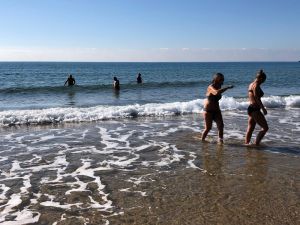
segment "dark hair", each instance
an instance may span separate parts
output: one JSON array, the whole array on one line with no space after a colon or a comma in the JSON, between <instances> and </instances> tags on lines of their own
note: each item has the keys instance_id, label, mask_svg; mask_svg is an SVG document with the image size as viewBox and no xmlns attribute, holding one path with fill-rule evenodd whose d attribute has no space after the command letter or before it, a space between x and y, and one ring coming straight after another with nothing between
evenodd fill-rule
<instances>
[{"instance_id":1,"label":"dark hair","mask_svg":"<svg viewBox=\"0 0 300 225\"><path fill-rule=\"evenodd\" d=\"M222 77L224 80L224 75L221 73L216 73L213 77L212 83L213 85L218 77Z\"/></svg>"},{"instance_id":2,"label":"dark hair","mask_svg":"<svg viewBox=\"0 0 300 225\"><path fill-rule=\"evenodd\" d=\"M256 74L256 78L261 80L264 81L266 80L266 75L262 69Z\"/></svg>"}]
</instances>

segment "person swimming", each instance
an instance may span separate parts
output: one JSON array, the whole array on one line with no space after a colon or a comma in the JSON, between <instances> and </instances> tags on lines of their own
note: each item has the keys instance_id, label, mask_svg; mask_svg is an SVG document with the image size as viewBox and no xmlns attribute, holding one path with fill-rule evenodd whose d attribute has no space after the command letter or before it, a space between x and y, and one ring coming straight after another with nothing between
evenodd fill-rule
<instances>
[{"instance_id":1,"label":"person swimming","mask_svg":"<svg viewBox=\"0 0 300 225\"><path fill-rule=\"evenodd\" d=\"M140 73L138 73L137 79L137 83L140 84L142 83L142 78Z\"/></svg>"},{"instance_id":2,"label":"person swimming","mask_svg":"<svg viewBox=\"0 0 300 225\"><path fill-rule=\"evenodd\" d=\"M203 113L205 124L205 128L203 132L202 133L202 141L205 141L207 135L210 130L211 130L212 126L212 122L215 121L217 125L218 131L219 140L218 141L219 143L223 143L223 135L224 125L222 115L219 104L219 101L222 97L222 93L229 89L233 88L235 86L228 86L224 88L220 88L223 84L224 80L224 75L220 73L218 73L213 76L213 81L211 82L213 83L208 86L206 94L207 98L204 103L204 113Z\"/></svg>"},{"instance_id":3,"label":"person swimming","mask_svg":"<svg viewBox=\"0 0 300 225\"><path fill-rule=\"evenodd\" d=\"M269 128L266 120L264 115L267 115L267 111L262 102L261 99L264 95L264 93L261 88L260 85L265 82L266 78L266 75L263 70L260 70L257 74L255 80L249 85L248 90L249 105L247 110L248 116L248 125L245 138L245 143L247 146L250 142L252 135L253 132L257 123L258 124L260 125L262 129L261 130L258 134L256 138L255 145L259 145L262 139L265 135Z\"/></svg>"},{"instance_id":4,"label":"person swimming","mask_svg":"<svg viewBox=\"0 0 300 225\"><path fill-rule=\"evenodd\" d=\"M118 77L114 77L113 79L114 81L113 82L113 86L115 90L120 90L120 83L118 79L116 78Z\"/></svg>"},{"instance_id":5,"label":"person swimming","mask_svg":"<svg viewBox=\"0 0 300 225\"><path fill-rule=\"evenodd\" d=\"M68 82L68 86L72 86L75 85L76 81L75 80L72 76L71 73L65 82L64 85L65 86Z\"/></svg>"}]
</instances>

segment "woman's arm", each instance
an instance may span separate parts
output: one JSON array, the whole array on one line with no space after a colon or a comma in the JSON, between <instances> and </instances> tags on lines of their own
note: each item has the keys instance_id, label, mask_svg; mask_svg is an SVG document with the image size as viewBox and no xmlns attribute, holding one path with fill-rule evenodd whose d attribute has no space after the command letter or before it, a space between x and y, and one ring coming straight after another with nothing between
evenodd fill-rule
<instances>
[{"instance_id":1,"label":"woman's arm","mask_svg":"<svg viewBox=\"0 0 300 225\"><path fill-rule=\"evenodd\" d=\"M225 87L220 89L215 89L211 84L208 88L208 92L214 95L218 95L221 94L227 90L232 88L234 87L233 85Z\"/></svg>"}]
</instances>

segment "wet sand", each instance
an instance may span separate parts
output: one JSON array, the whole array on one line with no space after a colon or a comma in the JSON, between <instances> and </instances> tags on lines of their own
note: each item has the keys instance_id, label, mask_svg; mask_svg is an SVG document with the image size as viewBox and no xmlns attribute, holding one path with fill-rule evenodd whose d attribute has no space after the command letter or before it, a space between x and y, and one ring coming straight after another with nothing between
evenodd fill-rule
<instances>
[{"instance_id":1,"label":"wet sand","mask_svg":"<svg viewBox=\"0 0 300 225\"><path fill-rule=\"evenodd\" d=\"M111 218L112 224L279 224L297 224L300 220L300 182L299 158L268 153L250 149L241 149L224 146L213 146L196 143L191 144L192 140L185 139L191 151L196 151L199 165L203 166L203 170L198 170L183 168L173 171L159 173L150 178L155 181L135 189L147 193L146 197L135 195L118 193L116 199L122 199L119 204L124 209L124 215Z\"/></svg>"},{"instance_id":2,"label":"wet sand","mask_svg":"<svg viewBox=\"0 0 300 225\"><path fill-rule=\"evenodd\" d=\"M267 144L260 148L249 148L242 146L241 140L229 138L229 133L225 133L227 140L223 146L215 143L202 143L196 138L199 134L198 119L194 121L189 117L179 118L118 121L111 121L95 123L22 128L1 130L0 170L0 224L51 224L55 225L102 224L233 224L297 224L300 220L300 159L298 144L275 143L271 140L266 139ZM210 134L213 140L215 129ZM246 127L241 127L240 135Z\"/></svg>"}]
</instances>

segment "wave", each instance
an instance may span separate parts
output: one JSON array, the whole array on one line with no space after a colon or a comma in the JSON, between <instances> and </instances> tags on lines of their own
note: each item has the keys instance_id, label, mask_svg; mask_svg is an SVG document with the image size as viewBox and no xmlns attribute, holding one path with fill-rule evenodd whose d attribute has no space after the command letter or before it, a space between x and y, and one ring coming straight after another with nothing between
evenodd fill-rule
<instances>
[{"instance_id":1,"label":"wave","mask_svg":"<svg viewBox=\"0 0 300 225\"><path fill-rule=\"evenodd\" d=\"M275 96L263 97L262 100L263 103L266 108L271 108L269 109L276 108L300 108L300 96L292 95L290 96ZM249 104L247 99L245 98L238 98L228 97L224 96L221 100L220 102L220 106L222 110L242 110L247 109L247 108Z\"/></svg>"},{"instance_id":2,"label":"wave","mask_svg":"<svg viewBox=\"0 0 300 225\"><path fill-rule=\"evenodd\" d=\"M60 92L64 92L67 90L71 90L76 92L91 91L107 90L112 88L112 84L94 84L90 85L76 85L71 87L59 86L48 86L26 87L14 87L4 88L0 89L0 94L6 94L27 93L38 93L51 92L55 93ZM174 87L172 88L179 87L198 87L200 83L201 84L207 84L207 82L201 81L191 81L185 82L178 81L174 82L151 82L138 85L135 83L127 83L121 84L121 88L124 89L131 89L144 87L145 88L163 88Z\"/></svg>"},{"instance_id":3,"label":"wave","mask_svg":"<svg viewBox=\"0 0 300 225\"><path fill-rule=\"evenodd\" d=\"M158 117L165 116L182 115L196 113L201 113L203 110L203 99L197 99L192 101L184 102L158 103L151 103L142 105L138 104L119 106L112 106L102 105L85 108L54 108L34 110L9 110L0 112L0 126L5 126L20 125L62 123L86 122L104 120L124 118L147 117ZM272 96L261 99L267 108L300 108L300 96L289 96L285 97L279 96ZM223 111L240 110L246 110L248 106L248 102L247 99L235 99L237 98L223 96L220 102L220 106Z\"/></svg>"}]
</instances>

